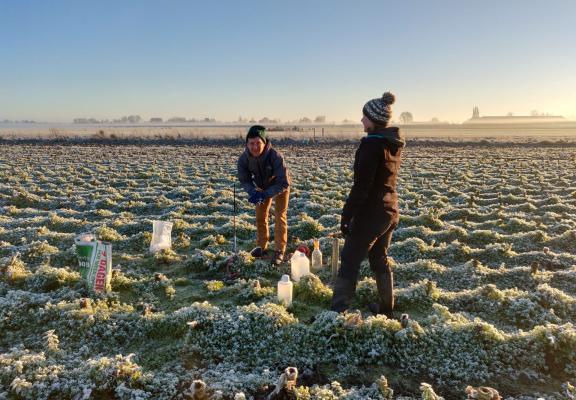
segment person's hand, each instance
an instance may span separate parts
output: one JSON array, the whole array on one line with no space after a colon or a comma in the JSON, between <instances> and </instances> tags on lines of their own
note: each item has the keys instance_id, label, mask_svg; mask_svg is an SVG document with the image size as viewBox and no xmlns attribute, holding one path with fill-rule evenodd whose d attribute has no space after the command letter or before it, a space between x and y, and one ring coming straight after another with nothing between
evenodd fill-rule
<instances>
[{"instance_id":1,"label":"person's hand","mask_svg":"<svg viewBox=\"0 0 576 400\"><path fill-rule=\"evenodd\" d=\"M340 229L343 237L347 237L350 232L350 225L351 219L350 219L346 217L342 216L341 220Z\"/></svg>"},{"instance_id":2,"label":"person's hand","mask_svg":"<svg viewBox=\"0 0 576 400\"><path fill-rule=\"evenodd\" d=\"M251 204L258 205L262 203L263 203L266 198L266 197L263 192L258 191L254 191L249 197L249 201Z\"/></svg>"}]
</instances>

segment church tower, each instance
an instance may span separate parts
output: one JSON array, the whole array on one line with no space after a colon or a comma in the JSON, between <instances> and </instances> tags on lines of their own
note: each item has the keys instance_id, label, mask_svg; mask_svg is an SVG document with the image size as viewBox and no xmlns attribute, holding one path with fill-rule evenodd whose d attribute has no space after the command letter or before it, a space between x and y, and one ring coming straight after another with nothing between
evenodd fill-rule
<instances>
[{"instance_id":1,"label":"church tower","mask_svg":"<svg viewBox=\"0 0 576 400\"><path fill-rule=\"evenodd\" d=\"M472 119L475 119L480 118L479 109L476 105L473 109L473 112Z\"/></svg>"}]
</instances>

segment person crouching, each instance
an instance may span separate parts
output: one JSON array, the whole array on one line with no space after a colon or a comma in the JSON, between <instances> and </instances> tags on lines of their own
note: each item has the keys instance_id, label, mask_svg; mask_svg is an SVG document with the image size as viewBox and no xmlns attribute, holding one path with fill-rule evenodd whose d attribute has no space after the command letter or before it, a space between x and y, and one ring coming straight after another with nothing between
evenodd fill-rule
<instances>
[{"instance_id":1,"label":"person crouching","mask_svg":"<svg viewBox=\"0 0 576 400\"><path fill-rule=\"evenodd\" d=\"M273 264L278 265L283 261L287 243L287 214L290 186L290 177L283 156L275 150L266 135L266 127L258 125L250 127L246 137L246 148L238 160L238 179L249 197L249 202L255 205L256 213L257 239L257 246L251 251L251 255L257 258L268 257L269 226L267 221L272 200L274 200L275 227L274 234L274 253L272 259Z\"/></svg>"}]
</instances>

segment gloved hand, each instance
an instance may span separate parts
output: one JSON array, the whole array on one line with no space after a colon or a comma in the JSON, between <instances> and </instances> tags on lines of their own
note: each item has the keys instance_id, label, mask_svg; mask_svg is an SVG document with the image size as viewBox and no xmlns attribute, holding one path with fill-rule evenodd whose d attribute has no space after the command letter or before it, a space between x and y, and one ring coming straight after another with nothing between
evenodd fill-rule
<instances>
[{"instance_id":1,"label":"gloved hand","mask_svg":"<svg viewBox=\"0 0 576 400\"><path fill-rule=\"evenodd\" d=\"M344 237L348 236L348 235L350 232L350 227L351 219L347 217L342 216L341 219L340 229L343 236Z\"/></svg>"},{"instance_id":2,"label":"gloved hand","mask_svg":"<svg viewBox=\"0 0 576 400\"><path fill-rule=\"evenodd\" d=\"M266 198L266 197L263 192L255 191L249 196L249 202L255 205L261 204Z\"/></svg>"}]
</instances>

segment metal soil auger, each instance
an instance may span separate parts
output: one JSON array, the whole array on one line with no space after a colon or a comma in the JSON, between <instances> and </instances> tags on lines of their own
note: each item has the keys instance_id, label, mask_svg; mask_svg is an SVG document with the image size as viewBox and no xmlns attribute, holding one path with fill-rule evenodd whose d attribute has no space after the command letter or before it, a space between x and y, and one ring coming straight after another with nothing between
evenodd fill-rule
<instances>
[{"instance_id":1,"label":"metal soil auger","mask_svg":"<svg viewBox=\"0 0 576 400\"><path fill-rule=\"evenodd\" d=\"M233 251L233 255L227 259L226 264L226 271L227 279L233 280L233 279L237 278L238 273L231 270L234 263L238 258L237 240L236 225L236 216L237 212L236 199L236 183L234 180L233 187Z\"/></svg>"}]
</instances>

